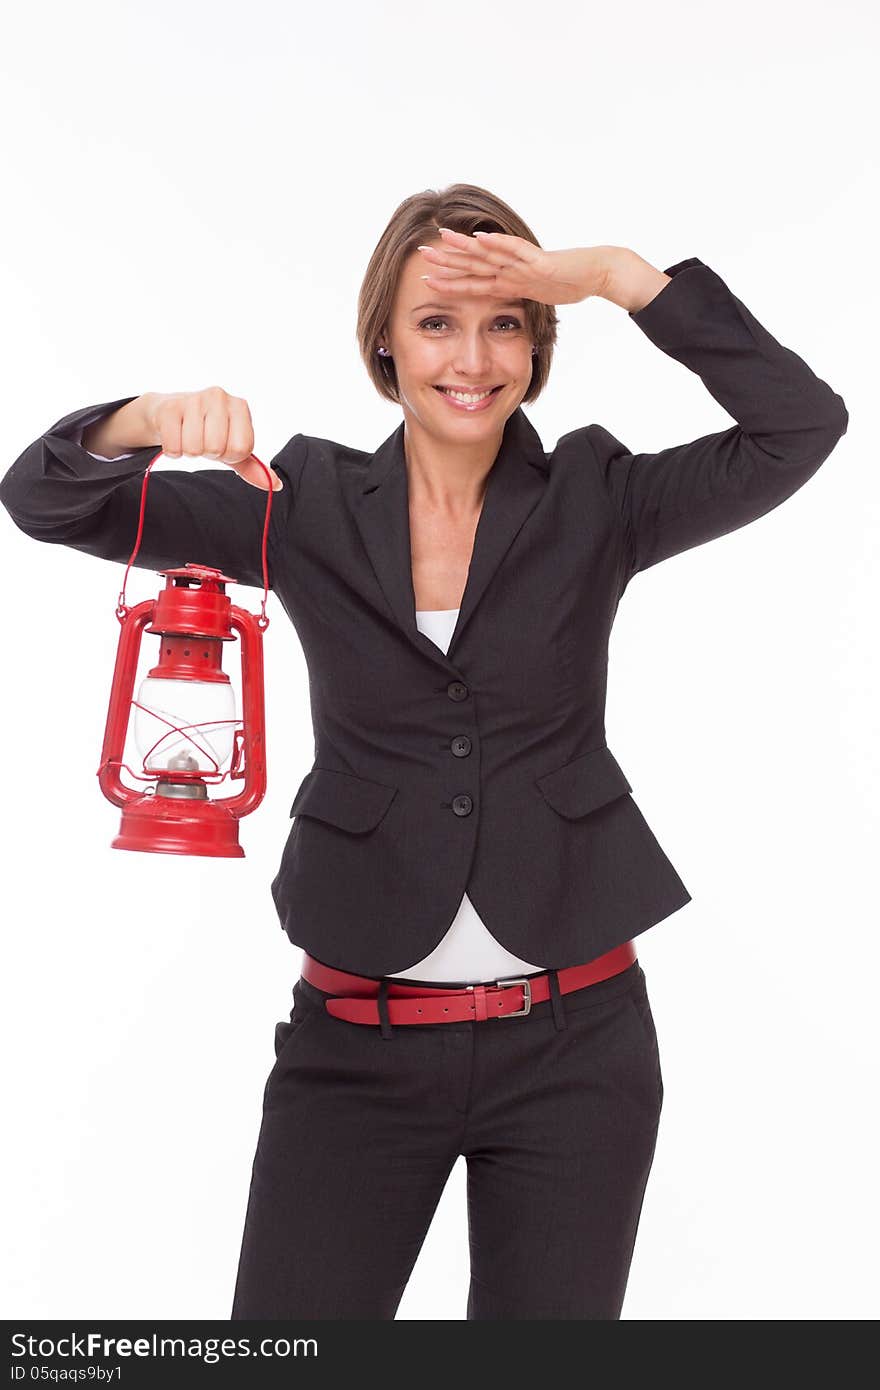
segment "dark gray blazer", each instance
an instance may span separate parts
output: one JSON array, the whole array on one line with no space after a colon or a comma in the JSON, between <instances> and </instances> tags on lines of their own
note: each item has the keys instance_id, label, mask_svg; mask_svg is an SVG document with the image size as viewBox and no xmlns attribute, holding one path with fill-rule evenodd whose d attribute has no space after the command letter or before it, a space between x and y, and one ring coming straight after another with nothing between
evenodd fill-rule
<instances>
[{"instance_id":1,"label":"dark gray blazer","mask_svg":"<svg viewBox=\"0 0 880 1390\"><path fill-rule=\"evenodd\" d=\"M691 900L632 797L630 782L606 743L604 719L608 641L621 595L634 574L764 516L803 486L848 428L845 402L796 355L772 337L714 271L694 256L666 270L672 279L632 320L658 348L696 373L737 425L657 453L633 454L605 428L593 423L564 435L549 455L521 407L510 416L489 480L458 621L446 656L415 624L403 423L373 453L297 433L270 462L286 483L273 499L268 557L270 584L298 633L308 667L316 755L292 802L294 820L271 891L280 919L292 942L329 964L374 976L403 970L432 950L451 925L465 890L491 933L515 955L559 968L585 961L644 931ZM136 535L142 476L155 447L122 461L99 462L72 441L73 431L135 398L127 397L67 414L22 453L0 482L0 497L16 524L30 536L126 564ZM260 553L266 495L221 467L191 473L167 470L152 475L137 566L155 570L193 561L219 567L242 583L262 588Z\"/></svg>"}]
</instances>

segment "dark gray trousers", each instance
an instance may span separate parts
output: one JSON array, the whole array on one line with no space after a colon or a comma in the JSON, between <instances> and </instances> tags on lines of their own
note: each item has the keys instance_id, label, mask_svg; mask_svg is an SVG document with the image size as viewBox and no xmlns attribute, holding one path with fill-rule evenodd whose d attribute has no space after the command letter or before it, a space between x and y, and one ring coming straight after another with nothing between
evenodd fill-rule
<instances>
[{"instance_id":1,"label":"dark gray trousers","mask_svg":"<svg viewBox=\"0 0 880 1390\"><path fill-rule=\"evenodd\" d=\"M620 974L562 996L551 972L552 996L521 1018L392 1027L391 1033L332 1017L322 1006L328 995L301 978L294 987L291 1017L275 1026L276 1061L266 1083L232 1312L232 1319L393 1319L452 1167L460 1154L466 1158L470 1271L467 1319L619 1319L656 1138L664 1093L657 1042L642 966L637 961Z\"/></svg>"}]
</instances>

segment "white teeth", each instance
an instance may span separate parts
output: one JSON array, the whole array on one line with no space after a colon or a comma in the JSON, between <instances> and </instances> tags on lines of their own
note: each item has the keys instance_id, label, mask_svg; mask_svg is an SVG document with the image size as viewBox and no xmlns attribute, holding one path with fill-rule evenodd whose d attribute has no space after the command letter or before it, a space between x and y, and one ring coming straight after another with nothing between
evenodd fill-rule
<instances>
[{"instance_id":1,"label":"white teeth","mask_svg":"<svg viewBox=\"0 0 880 1390\"><path fill-rule=\"evenodd\" d=\"M475 403L484 399L493 392L491 390L478 394L465 393L448 390L445 388L440 388L444 394L451 396L455 399L467 403Z\"/></svg>"}]
</instances>

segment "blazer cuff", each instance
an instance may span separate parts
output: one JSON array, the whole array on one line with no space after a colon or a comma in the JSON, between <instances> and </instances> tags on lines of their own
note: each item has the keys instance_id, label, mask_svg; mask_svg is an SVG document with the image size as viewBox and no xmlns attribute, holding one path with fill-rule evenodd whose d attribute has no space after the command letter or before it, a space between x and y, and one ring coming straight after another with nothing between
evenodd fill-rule
<instances>
[{"instance_id":1,"label":"blazer cuff","mask_svg":"<svg viewBox=\"0 0 880 1390\"><path fill-rule=\"evenodd\" d=\"M680 333L683 319L692 313L695 305L705 300L708 285L714 280L718 280L717 275L697 257L690 257L664 269L664 273L672 278L643 308L627 313L655 344L662 347L664 335Z\"/></svg>"},{"instance_id":2,"label":"blazer cuff","mask_svg":"<svg viewBox=\"0 0 880 1390\"><path fill-rule=\"evenodd\" d=\"M92 406L79 408L61 418L46 431L46 435L62 438L82 448L82 437L87 427L102 417L109 415L137 398L137 396L129 396L113 401ZM113 462L115 459L85 450L93 458ZM124 454L115 456L118 458L132 458L136 451L130 451ZM155 449L159 446L147 446Z\"/></svg>"}]
</instances>

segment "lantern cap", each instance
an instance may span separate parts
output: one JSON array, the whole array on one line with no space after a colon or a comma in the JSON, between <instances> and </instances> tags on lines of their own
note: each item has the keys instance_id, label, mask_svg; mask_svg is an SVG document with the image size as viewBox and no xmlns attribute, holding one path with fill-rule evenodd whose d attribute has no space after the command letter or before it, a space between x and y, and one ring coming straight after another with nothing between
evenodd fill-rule
<instances>
[{"instance_id":1,"label":"lantern cap","mask_svg":"<svg viewBox=\"0 0 880 1390\"><path fill-rule=\"evenodd\" d=\"M238 583L236 579L224 574L221 570L203 565L188 562L184 567L165 569L156 572L162 576L191 578L210 583Z\"/></svg>"}]
</instances>

